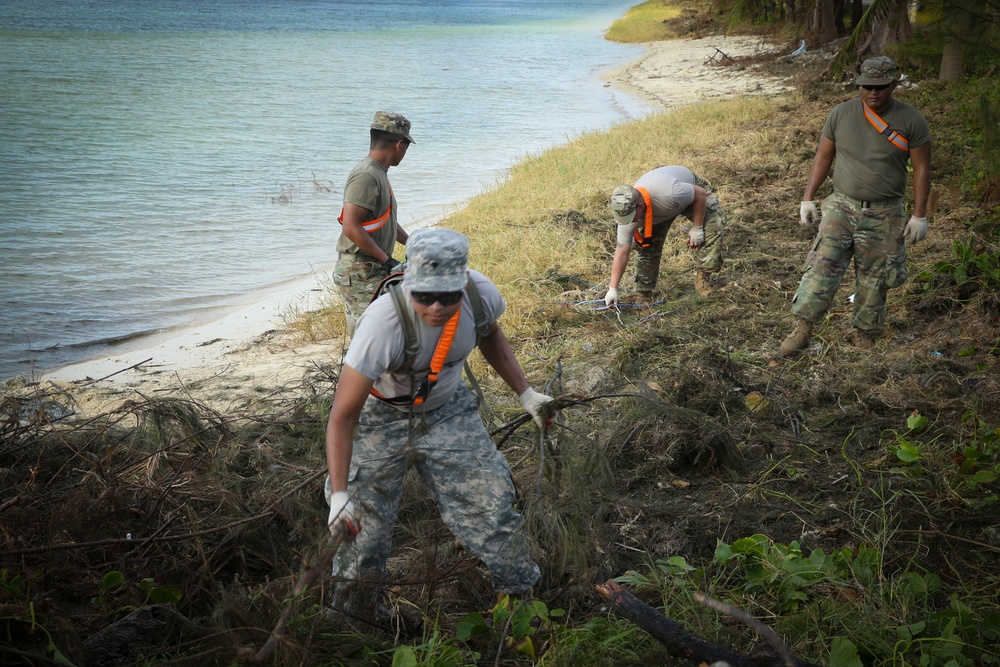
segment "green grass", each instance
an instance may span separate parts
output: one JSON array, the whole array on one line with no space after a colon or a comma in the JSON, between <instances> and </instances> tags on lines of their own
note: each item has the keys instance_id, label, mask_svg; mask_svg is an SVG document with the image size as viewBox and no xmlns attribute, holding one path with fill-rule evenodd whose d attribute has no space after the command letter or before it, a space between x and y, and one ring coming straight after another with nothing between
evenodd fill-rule
<instances>
[{"instance_id":1,"label":"green grass","mask_svg":"<svg viewBox=\"0 0 1000 667\"><path fill-rule=\"evenodd\" d=\"M605 34L607 40L628 43L637 43L677 38L677 34L667 25L667 21L677 18L681 15L681 8L676 4L667 0L648 0L629 9L625 16L615 21Z\"/></svg>"}]
</instances>

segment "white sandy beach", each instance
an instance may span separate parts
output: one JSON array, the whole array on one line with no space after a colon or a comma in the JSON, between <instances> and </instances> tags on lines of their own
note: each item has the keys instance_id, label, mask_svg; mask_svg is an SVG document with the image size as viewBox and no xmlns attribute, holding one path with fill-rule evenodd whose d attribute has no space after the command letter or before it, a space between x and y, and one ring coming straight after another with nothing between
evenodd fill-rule
<instances>
[{"instance_id":1,"label":"white sandy beach","mask_svg":"<svg viewBox=\"0 0 1000 667\"><path fill-rule=\"evenodd\" d=\"M318 306L324 287L316 276L269 295L266 300L238 309L217 320L155 338L136 341L116 354L59 368L41 376L42 384L50 383L57 387L73 386L76 412L90 414L109 409L136 394L148 397L173 393L189 396L220 410L241 403L251 394L260 394L298 383L309 368L338 363L342 353L342 340L305 343L286 331L282 315L293 309L303 311ZM638 61L604 74L605 82L662 108L739 95L781 93L790 89L786 82L764 78L750 70L713 65L725 56L734 57L770 50L758 37L716 37L648 43L649 53Z\"/></svg>"}]
</instances>

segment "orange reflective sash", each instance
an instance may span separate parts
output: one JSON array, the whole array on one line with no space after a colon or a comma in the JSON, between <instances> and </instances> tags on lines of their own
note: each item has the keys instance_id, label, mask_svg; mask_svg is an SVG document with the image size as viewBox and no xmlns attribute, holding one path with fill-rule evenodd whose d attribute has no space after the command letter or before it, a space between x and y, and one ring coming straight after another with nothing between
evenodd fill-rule
<instances>
[{"instance_id":1,"label":"orange reflective sash","mask_svg":"<svg viewBox=\"0 0 1000 667\"><path fill-rule=\"evenodd\" d=\"M455 338L460 318L461 306L444 326L431 358L430 370L415 393L411 396L385 397L372 386L370 394L387 403L395 405L420 405L424 403L437 381L439 374L443 368Z\"/></svg>"},{"instance_id":2,"label":"orange reflective sash","mask_svg":"<svg viewBox=\"0 0 1000 667\"><path fill-rule=\"evenodd\" d=\"M385 213L377 218L372 220L361 223L362 228L368 233L370 234L378 230L384 226L389 219L393 209L391 202L393 196L391 186L389 186L390 200L390 204ZM343 224L343 207L338 219L339 224Z\"/></svg>"},{"instance_id":3,"label":"orange reflective sash","mask_svg":"<svg viewBox=\"0 0 1000 667\"><path fill-rule=\"evenodd\" d=\"M645 248L649 247L653 232L653 210L651 202L651 197L647 189L643 188L636 188L643 198L645 205L645 216L643 234L641 234L637 228L633 233L634 238L641 248Z\"/></svg>"},{"instance_id":4,"label":"orange reflective sash","mask_svg":"<svg viewBox=\"0 0 1000 667\"><path fill-rule=\"evenodd\" d=\"M878 133L895 146L905 152L909 152L908 140L901 134L897 131L891 129L887 123L862 100L864 110L864 114L869 123L876 129Z\"/></svg>"}]
</instances>

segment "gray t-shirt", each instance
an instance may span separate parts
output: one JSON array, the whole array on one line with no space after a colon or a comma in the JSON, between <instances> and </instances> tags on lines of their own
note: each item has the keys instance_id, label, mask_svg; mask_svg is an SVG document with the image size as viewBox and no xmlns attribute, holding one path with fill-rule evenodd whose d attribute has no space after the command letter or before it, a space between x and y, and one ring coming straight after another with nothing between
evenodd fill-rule
<instances>
[{"instance_id":1,"label":"gray t-shirt","mask_svg":"<svg viewBox=\"0 0 1000 667\"><path fill-rule=\"evenodd\" d=\"M411 376L407 373L395 373L405 362L405 335L391 296L385 293L370 305L358 321L354 335L344 360L345 364L375 382L375 387L383 396L392 397L411 394ZM444 366L426 402L413 408L415 412L425 412L441 406L450 399L461 381L463 362L476 346L475 316L467 293L463 299L458 329ZM444 327L430 327L414 312L409 298L405 300L416 329L420 349L413 363L415 386L419 386L428 371L431 358ZM479 272L470 270L469 274L479 292L485 317L492 323L499 319L507 306L495 285ZM402 405L401 410L409 409Z\"/></svg>"},{"instance_id":2,"label":"gray t-shirt","mask_svg":"<svg viewBox=\"0 0 1000 667\"><path fill-rule=\"evenodd\" d=\"M861 97L837 105L829 114L822 130L822 135L836 143L836 153L832 181L835 189L848 196L860 200L879 201L904 197L907 181L907 163L911 154L900 149L881 136L865 117ZM898 131L907 139L911 150L931 142L931 135L927 122L917 110L897 100L893 100L890 108L880 115L889 126Z\"/></svg>"},{"instance_id":3,"label":"gray t-shirt","mask_svg":"<svg viewBox=\"0 0 1000 667\"><path fill-rule=\"evenodd\" d=\"M369 235L386 254L391 256L395 246L397 230L397 218L396 201L391 189L387 174L387 169L373 159L366 157L355 166L348 177L344 192L344 203L357 205L372 212L368 220L376 219L386 213L391 205L392 209L387 222L378 230ZM337 251L343 253L358 253L360 248L342 233L337 243Z\"/></svg>"},{"instance_id":4,"label":"gray t-shirt","mask_svg":"<svg viewBox=\"0 0 1000 667\"><path fill-rule=\"evenodd\" d=\"M635 184L635 188L644 188L649 192L653 213L653 225L672 222L680 213L685 213L695 200L695 176L689 169L681 166L665 166L653 170L641 176ZM617 243L623 245L628 244L632 241L634 231L643 229L645 221L637 216L631 224L617 225Z\"/></svg>"}]
</instances>

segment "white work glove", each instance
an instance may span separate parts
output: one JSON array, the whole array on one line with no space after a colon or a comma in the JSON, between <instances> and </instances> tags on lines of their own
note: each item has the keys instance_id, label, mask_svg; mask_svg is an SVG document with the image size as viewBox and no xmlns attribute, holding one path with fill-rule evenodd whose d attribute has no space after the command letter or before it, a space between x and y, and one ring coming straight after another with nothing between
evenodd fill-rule
<instances>
[{"instance_id":1,"label":"white work glove","mask_svg":"<svg viewBox=\"0 0 1000 667\"><path fill-rule=\"evenodd\" d=\"M525 411L530 414L538 427L543 430L545 429L551 419L551 409L554 399L547 395L537 392L529 386L518 396L519 400Z\"/></svg>"},{"instance_id":2,"label":"white work glove","mask_svg":"<svg viewBox=\"0 0 1000 667\"><path fill-rule=\"evenodd\" d=\"M920 218L912 215L905 227L904 232L906 242L910 244L914 244L924 239L927 233L927 217Z\"/></svg>"},{"instance_id":3,"label":"white work glove","mask_svg":"<svg viewBox=\"0 0 1000 667\"><path fill-rule=\"evenodd\" d=\"M705 231L704 226L692 226L689 232L689 240L688 242L689 248L697 248L705 243Z\"/></svg>"},{"instance_id":4,"label":"white work glove","mask_svg":"<svg viewBox=\"0 0 1000 667\"><path fill-rule=\"evenodd\" d=\"M347 531L349 540L355 537L361 532L361 524L356 515L354 506L347 491L339 491L333 493L330 497L330 511L328 519L328 527L333 534L338 524L342 524Z\"/></svg>"},{"instance_id":5,"label":"white work glove","mask_svg":"<svg viewBox=\"0 0 1000 667\"><path fill-rule=\"evenodd\" d=\"M607 307L611 308L617 306L618 298L619 294L618 289L613 287L608 290L604 299Z\"/></svg>"},{"instance_id":6,"label":"white work glove","mask_svg":"<svg viewBox=\"0 0 1000 667\"><path fill-rule=\"evenodd\" d=\"M804 226L811 226L819 223L820 215L816 201L802 201L800 205L800 224Z\"/></svg>"}]
</instances>

